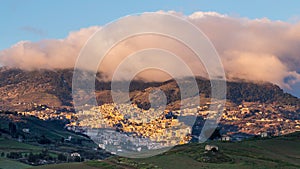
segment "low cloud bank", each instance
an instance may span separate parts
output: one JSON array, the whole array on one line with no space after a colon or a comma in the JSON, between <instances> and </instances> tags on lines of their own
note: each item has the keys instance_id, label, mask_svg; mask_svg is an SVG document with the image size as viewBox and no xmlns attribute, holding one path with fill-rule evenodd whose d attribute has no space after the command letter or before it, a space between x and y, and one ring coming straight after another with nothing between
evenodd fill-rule
<instances>
[{"instance_id":1,"label":"low cloud bank","mask_svg":"<svg viewBox=\"0 0 300 169\"><path fill-rule=\"evenodd\" d=\"M259 81L267 81L275 83L287 89L294 84L300 82L300 23L295 24L279 21L272 21L265 18L252 20L247 18L243 18L228 16L213 12L196 12L188 16L175 12L171 11L169 13L177 15L185 18L197 26L205 33L217 49L223 63L226 74L230 78L236 78ZM37 42L23 41L16 44L10 48L0 51L0 64L11 67L18 67L24 69L42 69L71 68L73 67L81 49L91 35L102 27L97 26L85 28L78 31L70 32L68 36L64 39L48 39ZM176 42L172 42L168 39L151 36L142 36L136 38L130 39L126 42L121 43L112 50L102 64L100 70L104 72L107 77L111 78L116 67L121 61L125 55L137 50L156 44L154 47L170 50L177 54L182 56L183 60L189 64L194 69L199 69L198 73L205 76L205 70L197 65L193 65L194 62L191 56L193 54ZM153 74L149 73L141 73L144 79L153 78ZM158 75L155 80L162 80L167 77L163 73L161 77ZM135 64L143 64L142 60L137 60ZM162 56L162 62L168 63ZM173 67L177 70L180 65ZM169 44L165 46L162 44Z\"/></svg>"}]
</instances>

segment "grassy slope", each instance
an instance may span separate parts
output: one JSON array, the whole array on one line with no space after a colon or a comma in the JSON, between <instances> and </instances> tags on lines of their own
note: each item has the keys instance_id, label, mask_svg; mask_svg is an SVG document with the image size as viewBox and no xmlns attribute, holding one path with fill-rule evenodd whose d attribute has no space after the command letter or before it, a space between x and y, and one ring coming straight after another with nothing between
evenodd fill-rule
<instances>
[{"instance_id":1,"label":"grassy slope","mask_svg":"<svg viewBox=\"0 0 300 169\"><path fill-rule=\"evenodd\" d=\"M136 161L149 163L154 164L162 168L170 168L174 169L178 168L183 168L187 166L190 168L197 168L201 167L208 168L300 168L300 138L299 140L300 132L294 137L281 137L272 139L262 140L256 140L246 141L238 143L227 143L217 142L211 143L219 146L221 152L225 155L229 157L234 161L230 162L226 162L218 164L216 163L206 163L200 162L194 159L201 160L203 156L204 146L203 144L196 144L188 146L182 146L175 148L169 152L164 155L157 156L146 159L137 159Z\"/></svg>"},{"instance_id":2,"label":"grassy slope","mask_svg":"<svg viewBox=\"0 0 300 169\"><path fill-rule=\"evenodd\" d=\"M91 169L128 168L154 168L154 167L166 169L178 169L187 168L191 169L206 168L216 169L220 168L237 169L243 168L247 169L258 168L289 168L293 169L300 168L300 134L299 132L291 136L260 140L252 140L235 143L216 142L206 143L209 144L214 144L220 147L221 160L214 163L202 162L204 155L205 157L204 148L205 144L190 144L176 147L162 155L160 155L144 159L140 159L110 158L102 162L92 161L81 163L64 164L44 166L32 167L32 169L54 169L69 168ZM224 157L231 160L225 162L221 162ZM0 168L3 168L0 162ZM116 161L122 161L121 163Z\"/></svg>"},{"instance_id":3,"label":"grassy slope","mask_svg":"<svg viewBox=\"0 0 300 169\"><path fill-rule=\"evenodd\" d=\"M37 118L28 117L26 119L30 125L31 134L32 133L38 135L44 135L48 138L55 139L59 139L62 137L66 137L71 136L74 138L83 138L83 137L67 131L63 130L61 126L57 126L59 125L52 122L44 121L36 119Z\"/></svg>"},{"instance_id":4,"label":"grassy slope","mask_svg":"<svg viewBox=\"0 0 300 169\"><path fill-rule=\"evenodd\" d=\"M299 143L300 134L299 132L291 136L260 140L252 140L236 143L214 142L208 144L214 144L219 146L221 157L231 159L226 162L221 162L209 163L201 161L205 155L204 152L204 146L207 144L190 144L176 147L162 155L160 155L144 159L111 158L101 162L95 161L91 161L83 163L74 163L33 167L30 169L59 169L63 168L82 169L97 169L130 168L144 168L148 167L152 168L156 167L166 169L178 169L187 168L191 169L206 168L229 168L227 169L242 168L248 169L257 168L288 168L286 169L300 168L300 148ZM27 168L29 167L14 161L1 159L0 162L0 168L9 169L12 165L18 167L17 169ZM11 147L19 147L22 143L13 142L11 143L7 142L6 145L14 145ZM35 149L36 147L28 146L27 148ZM121 159L122 163L116 162ZM1 144L3 140L0 139Z\"/></svg>"},{"instance_id":5,"label":"grassy slope","mask_svg":"<svg viewBox=\"0 0 300 169\"><path fill-rule=\"evenodd\" d=\"M1 137L0 138L0 152L7 152L5 153L13 151L15 152L18 151L18 152L23 151L39 151L43 149L40 147L27 144L18 142L13 140L8 139Z\"/></svg>"},{"instance_id":6,"label":"grassy slope","mask_svg":"<svg viewBox=\"0 0 300 169\"><path fill-rule=\"evenodd\" d=\"M38 166L36 167L26 168L27 169L134 169L133 167L121 165L122 164L115 164L109 161L100 161L102 162L96 161L87 161L89 162L79 163L59 164L53 165Z\"/></svg>"},{"instance_id":7,"label":"grassy slope","mask_svg":"<svg viewBox=\"0 0 300 169\"><path fill-rule=\"evenodd\" d=\"M93 146L95 145L91 144L89 139L80 135L73 133L63 129L63 125L58 123L59 122L51 121L46 121L40 120L34 117L22 117L21 120L26 122L21 122L17 123L17 128L20 130L23 128L29 128L30 130L30 135L26 134L27 139L35 141L35 137L39 138L43 135L45 136L52 141L60 141L62 137L63 138L68 138L68 136L72 136L72 139L79 139L85 141L86 144L90 144L87 146ZM7 131L8 131L8 128L9 120L5 118L0 118L0 120L1 128ZM23 133L22 131L18 132Z\"/></svg>"},{"instance_id":8,"label":"grassy slope","mask_svg":"<svg viewBox=\"0 0 300 169\"><path fill-rule=\"evenodd\" d=\"M0 137L0 152L6 152L4 153L13 152L34 152L42 150L42 148L35 146L18 142L13 140L9 140L2 137ZM0 158L0 169L22 169L30 167L29 165L24 164L17 161L12 160L4 158Z\"/></svg>"},{"instance_id":9,"label":"grassy slope","mask_svg":"<svg viewBox=\"0 0 300 169\"><path fill-rule=\"evenodd\" d=\"M32 169L100 169L98 168L93 167L83 164L85 163L70 163L68 164L60 164L52 165L48 165L36 167L29 168Z\"/></svg>"},{"instance_id":10,"label":"grassy slope","mask_svg":"<svg viewBox=\"0 0 300 169\"><path fill-rule=\"evenodd\" d=\"M2 158L0 158L0 169L22 169L30 167L31 166L15 161Z\"/></svg>"}]
</instances>

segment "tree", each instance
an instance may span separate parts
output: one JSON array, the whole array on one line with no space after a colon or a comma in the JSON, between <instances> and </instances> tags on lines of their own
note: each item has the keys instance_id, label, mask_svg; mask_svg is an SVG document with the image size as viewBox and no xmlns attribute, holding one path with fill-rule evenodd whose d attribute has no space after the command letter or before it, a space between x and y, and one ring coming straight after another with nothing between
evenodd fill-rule
<instances>
[{"instance_id":1,"label":"tree","mask_svg":"<svg viewBox=\"0 0 300 169\"><path fill-rule=\"evenodd\" d=\"M58 160L61 161L67 161L67 156L66 156L63 154L59 154L58 156Z\"/></svg>"},{"instance_id":2,"label":"tree","mask_svg":"<svg viewBox=\"0 0 300 169\"><path fill-rule=\"evenodd\" d=\"M19 152L12 152L8 154L7 153L7 158L16 159L22 158L22 154Z\"/></svg>"},{"instance_id":3,"label":"tree","mask_svg":"<svg viewBox=\"0 0 300 169\"><path fill-rule=\"evenodd\" d=\"M28 157L28 161L31 162L36 162L37 161L37 157L31 152Z\"/></svg>"},{"instance_id":4,"label":"tree","mask_svg":"<svg viewBox=\"0 0 300 169\"><path fill-rule=\"evenodd\" d=\"M49 155L49 151L46 149L42 150L42 154L41 152L42 156L46 156Z\"/></svg>"},{"instance_id":5,"label":"tree","mask_svg":"<svg viewBox=\"0 0 300 169\"><path fill-rule=\"evenodd\" d=\"M47 138L43 135L42 135L40 139L38 141L39 144L51 144L51 140Z\"/></svg>"},{"instance_id":6,"label":"tree","mask_svg":"<svg viewBox=\"0 0 300 169\"><path fill-rule=\"evenodd\" d=\"M9 122L9 131L12 136L15 136L17 132L17 128L15 124L13 122Z\"/></svg>"},{"instance_id":7,"label":"tree","mask_svg":"<svg viewBox=\"0 0 300 169\"><path fill-rule=\"evenodd\" d=\"M221 128L220 130L220 128L216 128L212 134L209 139L212 140L217 139L222 137L220 133Z\"/></svg>"},{"instance_id":8,"label":"tree","mask_svg":"<svg viewBox=\"0 0 300 169\"><path fill-rule=\"evenodd\" d=\"M74 158L74 162L81 162L81 157L77 156L75 157Z\"/></svg>"}]
</instances>

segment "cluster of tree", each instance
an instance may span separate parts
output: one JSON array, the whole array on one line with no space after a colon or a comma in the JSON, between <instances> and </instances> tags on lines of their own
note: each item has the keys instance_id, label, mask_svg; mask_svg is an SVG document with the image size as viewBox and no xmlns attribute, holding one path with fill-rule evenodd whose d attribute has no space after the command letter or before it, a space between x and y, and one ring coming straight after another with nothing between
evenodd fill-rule
<instances>
[{"instance_id":1,"label":"cluster of tree","mask_svg":"<svg viewBox=\"0 0 300 169\"><path fill-rule=\"evenodd\" d=\"M21 152L11 152L7 154L6 157L12 159L18 159L23 158L23 157Z\"/></svg>"},{"instance_id":2,"label":"cluster of tree","mask_svg":"<svg viewBox=\"0 0 300 169\"><path fill-rule=\"evenodd\" d=\"M7 153L6 157L12 159L20 159L24 158L23 160L27 161L32 164L33 163L37 163L41 160L50 161L69 162L80 162L84 161L84 158L82 157L77 156L73 157L70 157L66 154L61 153L57 155L57 157L50 155L49 151L47 150L43 150L43 151L39 153L35 153L29 152L31 153L14 152ZM4 157L6 153L2 152L0 157Z\"/></svg>"},{"instance_id":3,"label":"cluster of tree","mask_svg":"<svg viewBox=\"0 0 300 169\"><path fill-rule=\"evenodd\" d=\"M58 158L57 156L58 161L64 162L68 161L66 162L83 162L84 160L84 158L79 156L72 157L68 157L67 155L60 153L62 154L58 154Z\"/></svg>"},{"instance_id":4,"label":"cluster of tree","mask_svg":"<svg viewBox=\"0 0 300 169\"><path fill-rule=\"evenodd\" d=\"M67 161L67 156L61 153L60 153L57 158L58 160L63 162Z\"/></svg>"},{"instance_id":5,"label":"cluster of tree","mask_svg":"<svg viewBox=\"0 0 300 169\"><path fill-rule=\"evenodd\" d=\"M46 137L46 136L43 135L36 141L40 144L51 144L51 140Z\"/></svg>"},{"instance_id":6,"label":"cluster of tree","mask_svg":"<svg viewBox=\"0 0 300 169\"><path fill-rule=\"evenodd\" d=\"M9 135L13 138L25 138L25 137L24 133L23 133L19 131L17 123L13 122L14 121L9 121L9 122L8 125L2 125L0 124L0 134L1 137L2 133L4 134L8 134ZM2 120L8 121L7 119L3 119L2 118L0 122L1 124Z\"/></svg>"},{"instance_id":7,"label":"cluster of tree","mask_svg":"<svg viewBox=\"0 0 300 169\"><path fill-rule=\"evenodd\" d=\"M33 154L32 152L29 154L27 158L28 162L33 163L35 163L39 161L40 160L54 161L53 160L55 161L56 159L49 154L48 150L43 150L42 152L37 154Z\"/></svg>"},{"instance_id":8,"label":"cluster of tree","mask_svg":"<svg viewBox=\"0 0 300 169\"><path fill-rule=\"evenodd\" d=\"M15 123L11 122L9 122L9 132L12 137L16 138L18 134L17 129L17 125Z\"/></svg>"}]
</instances>

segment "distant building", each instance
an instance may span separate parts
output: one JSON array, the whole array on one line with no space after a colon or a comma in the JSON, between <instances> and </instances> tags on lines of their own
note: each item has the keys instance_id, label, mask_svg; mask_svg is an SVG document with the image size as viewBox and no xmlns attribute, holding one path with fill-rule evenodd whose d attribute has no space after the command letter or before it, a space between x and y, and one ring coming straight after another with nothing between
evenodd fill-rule
<instances>
[{"instance_id":1,"label":"distant building","mask_svg":"<svg viewBox=\"0 0 300 169\"><path fill-rule=\"evenodd\" d=\"M106 148L105 144L99 144L99 146L98 144L99 148L104 149Z\"/></svg>"},{"instance_id":2,"label":"distant building","mask_svg":"<svg viewBox=\"0 0 300 169\"><path fill-rule=\"evenodd\" d=\"M30 133L30 129L26 128L24 128L21 130L25 133Z\"/></svg>"},{"instance_id":3,"label":"distant building","mask_svg":"<svg viewBox=\"0 0 300 169\"><path fill-rule=\"evenodd\" d=\"M71 155L69 156L74 157L81 157L81 155L79 153L75 152L76 153L71 153Z\"/></svg>"},{"instance_id":4,"label":"distant building","mask_svg":"<svg viewBox=\"0 0 300 169\"><path fill-rule=\"evenodd\" d=\"M227 135L225 135L221 137L221 141L231 141L231 137Z\"/></svg>"},{"instance_id":5,"label":"distant building","mask_svg":"<svg viewBox=\"0 0 300 169\"><path fill-rule=\"evenodd\" d=\"M20 135L18 138L18 142L23 142L23 139Z\"/></svg>"},{"instance_id":6,"label":"distant building","mask_svg":"<svg viewBox=\"0 0 300 169\"><path fill-rule=\"evenodd\" d=\"M266 132L262 132L261 134L261 138L265 138L269 136L270 135Z\"/></svg>"},{"instance_id":7,"label":"distant building","mask_svg":"<svg viewBox=\"0 0 300 169\"><path fill-rule=\"evenodd\" d=\"M207 151L218 152L219 150L218 146L214 145L206 145L205 147L205 151Z\"/></svg>"},{"instance_id":8,"label":"distant building","mask_svg":"<svg viewBox=\"0 0 300 169\"><path fill-rule=\"evenodd\" d=\"M66 139L65 140L65 141L69 141L70 142L72 138L72 136L70 136Z\"/></svg>"}]
</instances>

